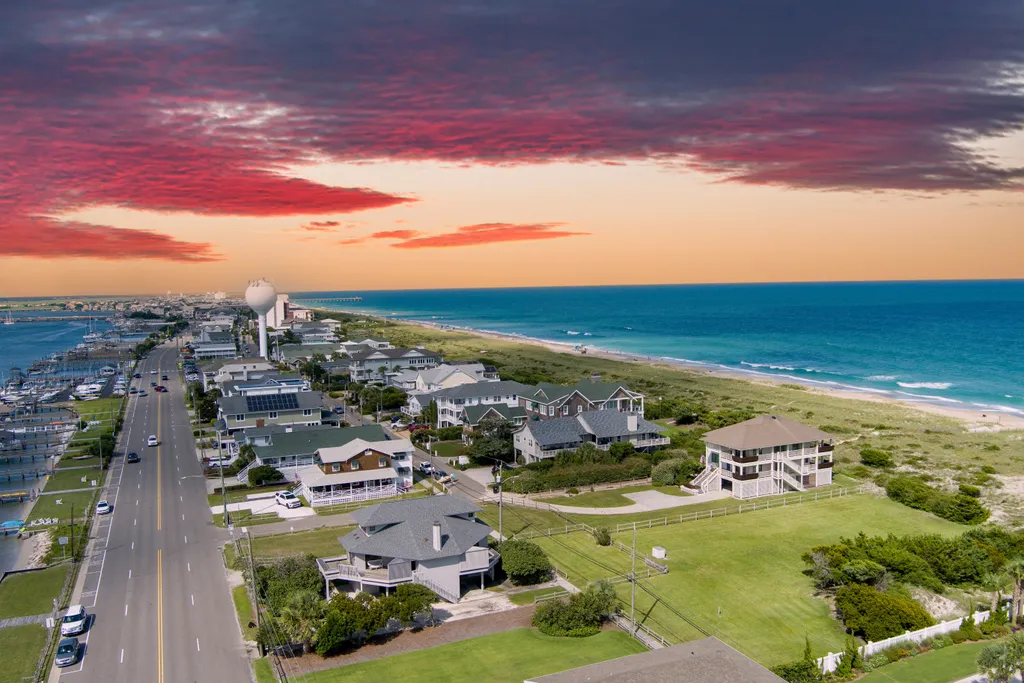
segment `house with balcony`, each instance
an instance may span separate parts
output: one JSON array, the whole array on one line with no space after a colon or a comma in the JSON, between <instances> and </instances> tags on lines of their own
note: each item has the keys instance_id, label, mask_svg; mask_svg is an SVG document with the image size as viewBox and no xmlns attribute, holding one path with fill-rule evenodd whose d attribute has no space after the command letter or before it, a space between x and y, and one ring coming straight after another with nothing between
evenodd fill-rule
<instances>
[{"instance_id":1,"label":"house with balcony","mask_svg":"<svg viewBox=\"0 0 1024 683\"><path fill-rule=\"evenodd\" d=\"M349 353L347 360L351 380L359 382L376 381L386 381L389 374L393 373L400 369L413 369L417 370L435 367L443 361L442 354L420 347L415 348L370 348Z\"/></svg>"},{"instance_id":2,"label":"house with balcony","mask_svg":"<svg viewBox=\"0 0 1024 683\"><path fill-rule=\"evenodd\" d=\"M704 460L705 468L692 482L703 492L728 491L733 497L743 499L807 490L831 484L834 452L833 435L782 416L762 415L746 421L708 432L702 438L706 445Z\"/></svg>"},{"instance_id":3,"label":"house with balcony","mask_svg":"<svg viewBox=\"0 0 1024 683\"><path fill-rule=\"evenodd\" d=\"M407 439L388 439L373 441L357 438L341 446L321 447L314 451L312 465L300 469L295 473L301 492L312 507L327 506L360 501L395 497L413 486L412 464L413 444Z\"/></svg>"},{"instance_id":4,"label":"house with balcony","mask_svg":"<svg viewBox=\"0 0 1024 683\"><path fill-rule=\"evenodd\" d=\"M517 462L529 463L553 457L560 452L575 450L585 443L591 443L601 450L609 450L614 443L629 442L639 451L650 451L669 445L670 439L663 434L667 429L632 413L626 413L615 410L581 412L575 416L541 420L528 419L522 427L513 433L513 443Z\"/></svg>"},{"instance_id":5,"label":"house with balcony","mask_svg":"<svg viewBox=\"0 0 1024 683\"><path fill-rule=\"evenodd\" d=\"M433 368L427 369L408 369L389 377L389 384L408 392L428 393L465 384L484 382L495 382L500 380L495 368L478 363L444 363Z\"/></svg>"},{"instance_id":6,"label":"house with balcony","mask_svg":"<svg viewBox=\"0 0 1024 683\"><path fill-rule=\"evenodd\" d=\"M328 425L303 426L270 425L265 427L249 429L239 436L240 445L252 445L255 457L247 468L238 473L239 482L247 483L247 472L249 467L267 465L274 467L283 473L287 481L295 481L298 471L315 463L315 454L318 449L343 446L358 439L369 442L386 441L391 439L380 425L370 425L348 428L340 428Z\"/></svg>"},{"instance_id":7,"label":"house with balcony","mask_svg":"<svg viewBox=\"0 0 1024 683\"><path fill-rule=\"evenodd\" d=\"M375 504L352 512L358 527L339 539L345 553L335 557L318 559L317 564L326 584L325 593L329 597L332 589L347 591L386 592L404 583L418 583L432 590L449 603L459 602L465 580L483 588L485 576L493 577L500 555L488 547L487 539L493 529L475 517L481 508L460 497L444 495Z\"/></svg>"},{"instance_id":8,"label":"house with balcony","mask_svg":"<svg viewBox=\"0 0 1024 683\"><path fill-rule=\"evenodd\" d=\"M252 428L260 428L272 425L318 425L322 423L322 407L323 398L321 392L292 392L288 393L261 395L241 395L222 397L218 399L218 430L232 434Z\"/></svg>"},{"instance_id":9,"label":"house with balcony","mask_svg":"<svg viewBox=\"0 0 1024 683\"><path fill-rule=\"evenodd\" d=\"M630 390L624 383L601 382L599 375L594 375L590 378L581 380L573 385L565 386L544 382L537 384L532 392L521 394L519 398L519 405L531 419L543 420L571 416L590 411L612 410L634 413L642 415L644 411L644 395Z\"/></svg>"},{"instance_id":10,"label":"house with balcony","mask_svg":"<svg viewBox=\"0 0 1024 683\"><path fill-rule=\"evenodd\" d=\"M222 396L242 396L293 393L301 391L310 391L311 387L308 380L297 374L291 373L269 373L258 378L246 380L236 380L224 382L221 386Z\"/></svg>"},{"instance_id":11,"label":"house with balcony","mask_svg":"<svg viewBox=\"0 0 1024 683\"><path fill-rule=\"evenodd\" d=\"M216 386L228 381L247 380L264 376L271 373L277 373L277 369L273 363L262 358L224 359L202 364L198 366L203 378L204 391L208 391Z\"/></svg>"},{"instance_id":12,"label":"house with balcony","mask_svg":"<svg viewBox=\"0 0 1024 683\"><path fill-rule=\"evenodd\" d=\"M408 395L406 404L401 408L401 413L413 419L421 415L424 410L429 407L430 403L435 400L435 395L431 393L412 393Z\"/></svg>"},{"instance_id":13,"label":"house with balcony","mask_svg":"<svg viewBox=\"0 0 1024 683\"><path fill-rule=\"evenodd\" d=\"M463 425L463 410L469 406L503 404L509 408L519 407L519 396L524 392L529 391L533 387L509 380L494 382L484 382L464 384L439 391L433 394L437 407L437 428Z\"/></svg>"}]
</instances>

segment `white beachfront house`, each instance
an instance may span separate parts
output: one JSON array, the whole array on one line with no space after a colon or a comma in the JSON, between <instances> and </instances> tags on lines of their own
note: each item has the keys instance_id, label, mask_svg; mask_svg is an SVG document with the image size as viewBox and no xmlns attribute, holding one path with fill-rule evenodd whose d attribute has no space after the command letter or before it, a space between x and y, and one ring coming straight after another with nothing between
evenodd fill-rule
<instances>
[{"instance_id":1,"label":"white beachfront house","mask_svg":"<svg viewBox=\"0 0 1024 683\"><path fill-rule=\"evenodd\" d=\"M520 395L533 388L515 381L505 380L496 382L483 382L459 385L433 393L437 406L437 427L449 427L463 424L463 411L467 406L503 404L509 408L518 407Z\"/></svg>"},{"instance_id":2,"label":"white beachfront house","mask_svg":"<svg viewBox=\"0 0 1024 683\"><path fill-rule=\"evenodd\" d=\"M358 527L340 539L346 554L317 560L329 597L332 586L348 591L386 592L404 583L418 583L427 587L449 602L457 602L461 595L463 578L469 579L483 588L485 575L492 575L501 555L487 545L492 528L475 517L481 508L468 501L451 494L375 504L352 512Z\"/></svg>"},{"instance_id":3,"label":"white beachfront house","mask_svg":"<svg viewBox=\"0 0 1024 683\"><path fill-rule=\"evenodd\" d=\"M762 415L752 419L706 433L702 438L706 445L705 468L694 480L693 484L703 492L716 491L729 491L733 497L743 499L779 494L791 491L801 491L831 484L834 448L832 435L782 416Z\"/></svg>"},{"instance_id":4,"label":"white beachfront house","mask_svg":"<svg viewBox=\"0 0 1024 683\"><path fill-rule=\"evenodd\" d=\"M302 494L313 507L393 497L408 490L413 484L412 465L413 444L407 439L375 441L356 439L341 446L318 448L314 453L313 464L298 470L296 476Z\"/></svg>"}]
</instances>

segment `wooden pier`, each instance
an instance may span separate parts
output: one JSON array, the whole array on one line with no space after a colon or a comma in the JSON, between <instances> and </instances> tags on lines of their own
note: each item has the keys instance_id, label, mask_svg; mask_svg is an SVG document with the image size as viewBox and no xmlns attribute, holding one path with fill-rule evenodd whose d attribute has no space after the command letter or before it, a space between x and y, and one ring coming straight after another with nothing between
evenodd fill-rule
<instances>
[{"instance_id":1,"label":"wooden pier","mask_svg":"<svg viewBox=\"0 0 1024 683\"><path fill-rule=\"evenodd\" d=\"M327 298L305 299L300 300L305 303L320 303L343 302L361 302L363 297L340 297L338 298ZM299 299L295 301L298 303Z\"/></svg>"},{"instance_id":2,"label":"wooden pier","mask_svg":"<svg viewBox=\"0 0 1024 683\"><path fill-rule=\"evenodd\" d=\"M0 492L0 505L11 503L21 503L28 500L32 500L34 498L34 494L29 491L15 491L11 492Z\"/></svg>"}]
</instances>

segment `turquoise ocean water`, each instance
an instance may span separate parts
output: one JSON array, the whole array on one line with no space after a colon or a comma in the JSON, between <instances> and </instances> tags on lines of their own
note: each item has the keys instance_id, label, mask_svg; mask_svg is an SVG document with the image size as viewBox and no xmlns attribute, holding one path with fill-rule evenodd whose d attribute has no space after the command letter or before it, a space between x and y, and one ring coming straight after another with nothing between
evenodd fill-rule
<instances>
[{"instance_id":1,"label":"turquoise ocean water","mask_svg":"<svg viewBox=\"0 0 1024 683\"><path fill-rule=\"evenodd\" d=\"M803 383L882 392L897 398L940 403L956 407L1024 414L1024 281L972 281L960 282L842 283L731 285L688 285L293 293L293 301L357 295L364 299L361 303L309 304L391 317L470 328L675 361L789 378Z\"/></svg>"}]
</instances>

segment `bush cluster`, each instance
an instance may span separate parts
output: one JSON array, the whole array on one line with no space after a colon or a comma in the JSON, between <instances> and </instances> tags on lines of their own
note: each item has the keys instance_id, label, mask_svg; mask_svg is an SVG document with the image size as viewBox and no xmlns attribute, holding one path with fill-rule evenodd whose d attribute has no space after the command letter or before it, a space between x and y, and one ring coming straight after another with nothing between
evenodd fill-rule
<instances>
[{"instance_id":1,"label":"bush cluster","mask_svg":"<svg viewBox=\"0 0 1024 683\"><path fill-rule=\"evenodd\" d=\"M836 593L836 609L841 615L845 625L853 633L872 641L879 641L904 632L917 630L932 625L933 620L924 608L913 600L896 594L878 591L875 587L863 584L852 584L841 587Z\"/></svg>"},{"instance_id":2,"label":"bush cluster","mask_svg":"<svg viewBox=\"0 0 1024 683\"><path fill-rule=\"evenodd\" d=\"M651 473L653 485L674 485L686 483L703 470L703 466L697 459L689 458L675 458L662 461L654 466Z\"/></svg>"},{"instance_id":3,"label":"bush cluster","mask_svg":"<svg viewBox=\"0 0 1024 683\"><path fill-rule=\"evenodd\" d=\"M950 494L929 485L916 476L898 475L889 478L885 485L886 492L889 498L913 508L927 511L954 522L964 524L979 524L988 519L990 513L974 496L962 493Z\"/></svg>"},{"instance_id":4,"label":"bush cluster","mask_svg":"<svg viewBox=\"0 0 1024 683\"><path fill-rule=\"evenodd\" d=\"M651 474L651 465L647 460L640 458L629 458L621 463L607 464L598 464L550 468L546 471L526 469L508 482L507 490L515 493L531 493L555 489L578 487L644 478Z\"/></svg>"},{"instance_id":5,"label":"bush cluster","mask_svg":"<svg viewBox=\"0 0 1024 683\"><path fill-rule=\"evenodd\" d=\"M892 467L894 463L892 454L888 451L870 447L865 447L860 450L860 457L861 463L869 467L882 468L887 468Z\"/></svg>"},{"instance_id":6,"label":"bush cluster","mask_svg":"<svg viewBox=\"0 0 1024 683\"><path fill-rule=\"evenodd\" d=\"M550 562L544 552L538 545L525 540L511 540L502 544L500 549L502 568L514 585L531 585L542 582L550 575L552 567Z\"/></svg>"},{"instance_id":7,"label":"bush cluster","mask_svg":"<svg viewBox=\"0 0 1024 683\"><path fill-rule=\"evenodd\" d=\"M372 597L365 593L359 593L354 598L344 594L336 594L327 606L323 620L316 630L316 652L323 657L337 652L346 642L365 639L394 621L404 624L411 622L416 615L428 612L436 597L432 591L418 584L401 584L389 596Z\"/></svg>"},{"instance_id":8,"label":"bush cluster","mask_svg":"<svg viewBox=\"0 0 1024 683\"><path fill-rule=\"evenodd\" d=\"M611 584L606 581L598 581L588 586L584 591L572 595L567 599L550 600L540 604L534 613L533 624L542 633L553 636L572 637L585 637L599 633L602 621L613 613L616 601L616 594Z\"/></svg>"},{"instance_id":9,"label":"bush cluster","mask_svg":"<svg viewBox=\"0 0 1024 683\"><path fill-rule=\"evenodd\" d=\"M594 529L593 535L597 544L601 546L610 546L612 541L611 533L607 527L599 527Z\"/></svg>"}]
</instances>

